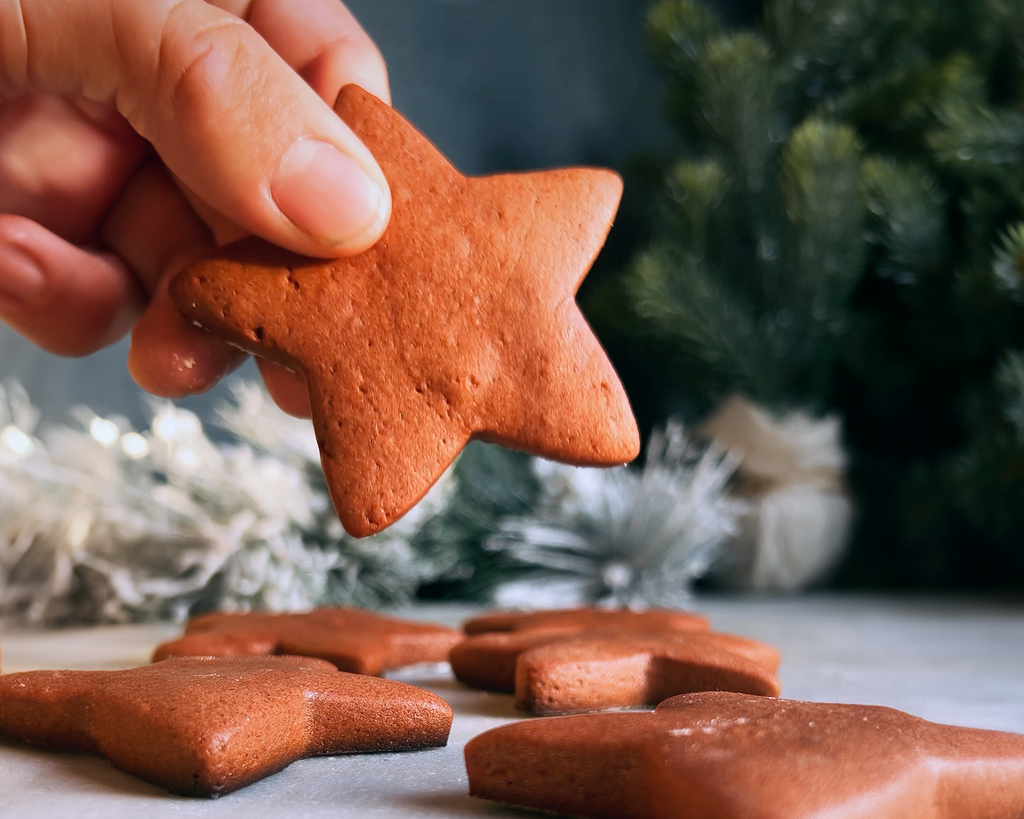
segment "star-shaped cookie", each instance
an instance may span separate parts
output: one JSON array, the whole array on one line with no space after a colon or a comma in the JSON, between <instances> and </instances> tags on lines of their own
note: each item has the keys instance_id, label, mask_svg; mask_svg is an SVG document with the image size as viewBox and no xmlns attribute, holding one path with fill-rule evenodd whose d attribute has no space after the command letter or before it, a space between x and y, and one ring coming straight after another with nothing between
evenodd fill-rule
<instances>
[{"instance_id":1,"label":"star-shaped cookie","mask_svg":"<svg viewBox=\"0 0 1024 819\"><path fill-rule=\"evenodd\" d=\"M452 649L450 659L455 678L473 686L515 693L517 709L534 714L568 713L655 705L672 696L693 691L721 690L775 697L780 692L777 670L780 655L769 645L733 635L705 632L592 631L574 633L526 631L472 635Z\"/></svg>"},{"instance_id":2,"label":"star-shaped cookie","mask_svg":"<svg viewBox=\"0 0 1024 819\"><path fill-rule=\"evenodd\" d=\"M674 697L649 713L601 714L533 720L499 727L472 739L465 748L471 795L573 816L624 819L956 819L1016 819L1024 815L1024 736L935 724L889 708L789 701L725 693L700 693Z\"/></svg>"},{"instance_id":3,"label":"star-shaped cookie","mask_svg":"<svg viewBox=\"0 0 1024 819\"><path fill-rule=\"evenodd\" d=\"M650 609L641 611L585 607L573 609L551 609L531 611L502 611L483 614L466 621L463 625L465 633L471 635L493 632L512 632L530 630L539 630L573 632L597 629L612 630L649 630L707 631L708 625L706 618L696 613L663 609Z\"/></svg>"},{"instance_id":4,"label":"star-shaped cookie","mask_svg":"<svg viewBox=\"0 0 1024 819\"><path fill-rule=\"evenodd\" d=\"M31 671L0 676L0 736L53 749L100 754L122 770L182 795L213 796L228 793L280 770L304 756L409 750L445 745L453 718L450 706L434 694L401 682L339 672L326 662L308 658L278 657L274 658L174 658L150 666L122 671Z\"/></svg>"},{"instance_id":5,"label":"star-shaped cookie","mask_svg":"<svg viewBox=\"0 0 1024 819\"><path fill-rule=\"evenodd\" d=\"M357 609L325 608L308 612L291 614L245 613L213 613L199 616L189 622L181 638L158 646L153 655L154 662L173 656L249 656L294 655L318 658L330 662L341 671L373 675L416 663L447 661L449 651L462 637L457 630L442 626L393 618Z\"/></svg>"},{"instance_id":6,"label":"star-shaped cookie","mask_svg":"<svg viewBox=\"0 0 1024 819\"><path fill-rule=\"evenodd\" d=\"M621 195L621 179L611 171L579 168L476 178L461 176L423 136L392 109L355 85L345 87L334 109L375 155L392 189L392 219L382 239L364 254L329 262L296 256L254 239L244 240L184 269L170 284L176 304L188 318L242 348L304 373L325 473L342 524L352 535L367 536L389 525L414 505L474 437L576 465L611 466L631 461L639 451L639 436L628 400L614 370L575 303L574 296L606 237Z\"/></svg>"}]
</instances>

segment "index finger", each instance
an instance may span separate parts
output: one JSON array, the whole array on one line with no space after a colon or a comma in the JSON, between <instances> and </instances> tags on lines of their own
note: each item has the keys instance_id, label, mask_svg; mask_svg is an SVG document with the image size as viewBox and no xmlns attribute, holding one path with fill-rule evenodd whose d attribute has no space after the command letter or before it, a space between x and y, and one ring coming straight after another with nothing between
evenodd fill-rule
<instances>
[{"instance_id":1,"label":"index finger","mask_svg":"<svg viewBox=\"0 0 1024 819\"><path fill-rule=\"evenodd\" d=\"M372 40L345 5L337 0L303 0L302 4L289 0L206 0L210 4L245 20L290 67L300 74L322 100L332 107L342 87L353 82L390 104L390 90L385 62ZM177 177L174 178L192 207L213 231L219 246L249 234L208 205Z\"/></svg>"},{"instance_id":2,"label":"index finger","mask_svg":"<svg viewBox=\"0 0 1024 819\"><path fill-rule=\"evenodd\" d=\"M385 62L372 40L345 5L337 0L303 0L300 4L290 0L208 0L213 4L246 20L285 61L296 70L326 103L332 107L341 88L348 83L355 83L390 104L390 93Z\"/></svg>"}]
</instances>

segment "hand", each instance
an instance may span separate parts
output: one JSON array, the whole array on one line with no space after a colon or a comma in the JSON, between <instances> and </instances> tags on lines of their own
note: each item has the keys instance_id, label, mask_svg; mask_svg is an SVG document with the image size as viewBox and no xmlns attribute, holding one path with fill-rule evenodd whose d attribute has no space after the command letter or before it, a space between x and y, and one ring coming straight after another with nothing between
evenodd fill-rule
<instances>
[{"instance_id":1,"label":"hand","mask_svg":"<svg viewBox=\"0 0 1024 819\"><path fill-rule=\"evenodd\" d=\"M330 258L362 251L379 238L390 216L390 192L376 161L329 107L342 86L353 81L388 101L387 69L372 42L339 0L147 0L133 3L120 0L0 0L0 319L43 348L64 355L85 355L115 341L132 328L129 369L141 387L160 396L179 397L208 389L242 361L241 353L184 321L169 299L166 281L186 263L222 243L250 232L300 253ZM278 404L295 414L309 414L302 377L261 361L263 375Z\"/></svg>"}]
</instances>

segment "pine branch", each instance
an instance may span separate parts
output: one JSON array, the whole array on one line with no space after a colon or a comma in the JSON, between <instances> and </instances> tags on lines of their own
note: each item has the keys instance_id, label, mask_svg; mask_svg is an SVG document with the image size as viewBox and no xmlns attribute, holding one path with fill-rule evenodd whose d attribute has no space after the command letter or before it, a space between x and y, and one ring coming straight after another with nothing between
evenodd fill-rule
<instances>
[{"instance_id":1,"label":"pine branch","mask_svg":"<svg viewBox=\"0 0 1024 819\"><path fill-rule=\"evenodd\" d=\"M996 371L995 381L998 392L1002 400L1002 414L1015 431L1019 442L1024 443L1024 351L1018 350L1010 350L1005 356Z\"/></svg>"},{"instance_id":2,"label":"pine branch","mask_svg":"<svg viewBox=\"0 0 1024 819\"><path fill-rule=\"evenodd\" d=\"M766 42L757 35L743 33L716 38L708 43L700 66L699 83L700 126L711 147L735 173L737 181L748 195L759 196L766 187L766 176L770 169L770 161L784 135L786 124L780 117L776 108L776 82L773 56Z\"/></svg>"},{"instance_id":3,"label":"pine branch","mask_svg":"<svg viewBox=\"0 0 1024 819\"><path fill-rule=\"evenodd\" d=\"M791 101L801 112L816 105L821 99L870 74L889 61L894 51L891 41L899 27L906 29L915 25L914 3L903 0L880 2L873 0L774 0L765 6L765 35L779 59Z\"/></svg>"},{"instance_id":4,"label":"pine branch","mask_svg":"<svg viewBox=\"0 0 1024 819\"><path fill-rule=\"evenodd\" d=\"M696 0L663 0L652 6L648 13L647 22L652 52L665 68L672 72L680 79L689 81L697 74L707 43L722 34L721 22L707 4Z\"/></svg>"},{"instance_id":5,"label":"pine branch","mask_svg":"<svg viewBox=\"0 0 1024 819\"><path fill-rule=\"evenodd\" d=\"M865 529L860 545L875 561L876 573L897 554L905 561L887 576L928 581L1001 583L1024 577L1024 512L1024 443L1018 442L1024 403L1019 388L1010 389L1007 350L1024 349L1024 0L766 0L763 27L730 33L696 0L664 1L650 12L652 44L672 77L671 114L692 140L692 156L668 173L662 223L622 279L632 319L616 324L620 347L632 338L652 364L634 382L651 381L651 394L666 395L664 381L673 377L672 401L704 408L725 390L744 390L767 405L829 407L845 413ZM975 570L961 546L968 541L1017 570L995 579Z\"/></svg>"},{"instance_id":6,"label":"pine branch","mask_svg":"<svg viewBox=\"0 0 1024 819\"><path fill-rule=\"evenodd\" d=\"M433 563L450 567L449 571L421 589L419 594L428 598L447 597L483 600L508 569L502 556L483 549L483 541L505 516L525 514L533 505L541 488L526 455L479 442L472 442L464 450L454 468L457 488L444 514L428 520L414 542L417 552Z\"/></svg>"},{"instance_id":7,"label":"pine branch","mask_svg":"<svg viewBox=\"0 0 1024 819\"><path fill-rule=\"evenodd\" d=\"M1015 18L1019 19L1019 0L973 0L966 2L959 0L932 0L921 5L922 26L921 39L929 44L931 53L937 57L957 52L968 54L977 59L988 69L992 68L991 61L997 50L1004 35Z\"/></svg>"},{"instance_id":8,"label":"pine branch","mask_svg":"<svg viewBox=\"0 0 1024 819\"><path fill-rule=\"evenodd\" d=\"M783 385L777 379L780 373L779 362L782 352L772 324L758 321L749 305L723 287L720 279L710 274L702 260L693 254L661 247L648 250L637 259L626 281L637 313L648 325L650 333L664 340L672 340L676 361L682 360L703 380L712 394L739 390L768 405L776 405L784 396Z\"/></svg>"},{"instance_id":9,"label":"pine branch","mask_svg":"<svg viewBox=\"0 0 1024 819\"><path fill-rule=\"evenodd\" d=\"M1018 533L1024 530L1024 449L1018 436L1009 430L999 430L976 436L966 448L948 460L945 466L945 477L953 488L956 507L971 525L991 542L1015 541ZM1017 549L1017 569L1024 568L1024 553Z\"/></svg>"},{"instance_id":10,"label":"pine branch","mask_svg":"<svg viewBox=\"0 0 1024 819\"><path fill-rule=\"evenodd\" d=\"M888 71L870 75L861 82L852 84L835 96L827 98L821 107L822 115L853 125L878 150L910 156L919 155L924 146L922 135L940 126L942 112L953 106L968 103L981 106L986 100L988 93L987 82L972 58L965 54L957 53L938 63L923 54L912 64L898 66Z\"/></svg>"},{"instance_id":11,"label":"pine branch","mask_svg":"<svg viewBox=\"0 0 1024 819\"><path fill-rule=\"evenodd\" d=\"M679 244L687 248L698 258L718 257L721 227L720 216L724 200L732 183L721 163L712 158L698 161L683 160L674 166L667 177L667 201L662 209L665 224Z\"/></svg>"},{"instance_id":12,"label":"pine branch","mask_svg":"<svg viewBox=\"0 0 1024 819\"><path fill-rule=\"evenodd\" d=\"M868 158L863 165L864 191L870 215L868 241L877 247L879 252L876 268L879 275L905 287L919 283L923 277L934 277L944 270L949 254L949 235L946 217L946 198L936 179L919 165L907 165L883 158Z\"/></svg>"},{"instance_id":13,"label":"pine branch","mask_svg":"<svg viewBox=\"0 0 1024 819\"><path fill-rule=\"evenodd\" d=\"M950 172L968 180L987 179L1007 187L1019 188L1024 162L1024 114L964 103L949 105L941 115L942 125L928 136L928 146L939 164Z\"/></svg>"},{"instance_id":14,"label":"pine branch","mask_svg":"<svg viewBox=\"0 0 1024 819\"><path fill-rule=\"evenodd\" d=\"M707 5L699 0L662 0L651 7L647 18L650 46L652 51L669 74L669 108L676 123L687 133L699 133L700 72L707 44L722 34L723 30L719 20Z\"/></svg>"},{"instance_id":15,"label":"pine branch","mask_svg":"<svg viewBox=\"0 0 1024 819\"><path fill-rule=\"evenodd\" d=\"M833 349L846 330L848 301L862 275L865 249L863 234L864 207L860 181L860 143L852 129L813 119L802 124L786 145L783 157L783 182L787 212L793 231L793 241L782 303L790 314L792 348L789 352L806 370L804 388L816 402L826 398L833 358L826 351Z\"/></svg>"},{"instance_id":16,"label":"pine branch","mask_svg":"<svg viewBox=\"0 0 1024 819\"><path fill-rule=\"evenodd\" d=\"M961 245L956 261L966 268L980 271L988 277L994 250L1003 240L1003 236L1008 226L1024 220L1024 190L1010 189L1005 180L989 178L971 179L959 189L960 197L958 203L963 226L959 244Z\"/></svg>"},{"instance_id":17,"label":"pine branch","mask_svg":"<svg viewBox=\"0 0 1024 819\"><path fill-rule=\"evenodd\" d=\"M1024 223L1017 223L1006 230L995 253L990 270L996 288L1004 293L1010 300L1019 305L1024 305Z\"/></svg>"}]
</instances>

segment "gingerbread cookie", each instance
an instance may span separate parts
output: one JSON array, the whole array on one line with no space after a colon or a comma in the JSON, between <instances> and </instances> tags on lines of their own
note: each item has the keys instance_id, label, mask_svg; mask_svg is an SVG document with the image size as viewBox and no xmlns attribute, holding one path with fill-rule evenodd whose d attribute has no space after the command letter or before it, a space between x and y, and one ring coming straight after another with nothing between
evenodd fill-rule
<instances>
[{"instance_id":1,"label":"gingerbread cookie","mask_svg":"<svg viewBox=\"0 0 1024 819\"><path fill-rule=\"evenodd\" d=\"M520 722L493 729L471 740L464 749L472 796L574 816L631 819L818 819L828 816L850 819L1013 819L1024 816L1024 736L935 724L889 708L790 701L707 691L673 698L649 713L597 714Z\"/></svg>"},{"instance_id":2,"label":"gingerbread cookie","mask_svg":"<svg viewBox=\"0 0 1024 819\"><path fill-rule=\"evenodd\" d=\"M770 646L737 636L704 632L590 631L572 634L534 631L473 635L452 649L450 660L456 678L473 686L516 693L516 708L532 714L568 713L628 707L652 706L674 695L694 691L721 690L775 697L780 691L777 677L778 653Z\"/></svg>"},{"instance_id":3,"label":"gingerbread cookie","mask_svg":"<svg viewBox=\"0 0 1024 819\"><path fill-rule=\"evenodd\" d=\"M492 632L540 630L573 632L597 629L643 630L648 631L706 631L708 627L707 619L697 613L654 609L639 611L585 607L586 608L541 610L526 612L496 612L474 617L463 624L464 631L470 635Z\"/></svg>"},{"instance_id":4,"label":"gingerbread cookie","mask_svg":"<svg viewBox=\"0 0 1024 819\"><path fill-rule=\"evenodd\" d=\"M320 658L334 664L339 670L362 674L379 675L389 670L423 662L445 662L450 650L462 637L457 630L441 626L397 619L356 609L326 608L304 613L286 614L248 613L241 614L215 613L198 616L189 622L181 638L158 646L153 655L154 662L173 656L248 656L295 655Z\"/></svg>"},{"instance_id":5,"label":"gingerbread cookie","mask_svg":"<svg viewBox=\"0 0 1024 819\"><path fill-rule=\"evenodd\" d=\"M0 736L54 749L102 754L116 767L179 794L199 796L223 795L278 771L304 756L410 750L446 745L452 719L452 709L436 695L404 683L339 672L328 663L310 658L277 657L273 658L175 658L146 667L123 671L34 671L0 676Z\"/></svg>"},{"instance_id":6,"label":"gingerbread cookie","mask_svg":"<svg viewBox=\"0 0 1024 819\"><path fill-rule=\"evenodd\" d=\"M345 87L334 109L374 154L392 188L392 219L382 239L365 253L329 262L296 256L254 239L245 240L187 268L171 282L171 295L186 317L240 347L304 373L325 473L341 523L352 535L365 536L385 528L414 505L473 437L573 464L611 466L631 461L639 451L639 436L627 397L609 361L575 304L574 296L604 240L621 196L621 179L611 171L581 168L478 178L461 176L423 136L387 105L356 86Z\"/></svg>"}]
</instances>

